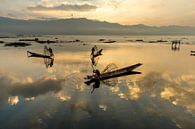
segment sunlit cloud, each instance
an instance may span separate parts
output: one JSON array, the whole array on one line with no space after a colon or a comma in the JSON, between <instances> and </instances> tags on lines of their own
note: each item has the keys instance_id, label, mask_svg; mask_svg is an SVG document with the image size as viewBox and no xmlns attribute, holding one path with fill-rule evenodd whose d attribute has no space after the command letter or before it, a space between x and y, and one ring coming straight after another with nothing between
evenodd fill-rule
<instances>
[{"instance_id":1,"label":"sunlit cloud","mask_svg":"<svg viewBox=\"0 0 195 129\"><path fill-rule=\"evenodd\" d=\"M2 77L0 77L0 87L1 89L0 100L4 100L7 99L9 96L8 102L12 103L12 100L16 100L18 98L14 97L9 97L10 96L21 96L25 98L27 99L25 100L34 100L34 97L36 97L40 95L45 94L49 92L56 92L61 90L62 86L63 78L62 80L58 80L50 78L43 78L39 80L35 81L31 81L33 80L29 77L23 80L24 79L14 79L17 77L4 76Z\"/></svg>"},{"instance_id":2,"label":"sunlit cloud","mask_svg":"<svg viewBox=\"0 0 195 129\"><path fill-rule=\"evenodd\" d=\"M71 105L70 110L73 111L80 109L81 110L88 113L90 115L91 115L93 111L92 110L91 106L86 102L84 101L82 101Z\"/></svg>"},{"instance_id":3,"label":"sunlit cloud","mask_svg":"<svg viewBox=\"0 0 195 129\"><path fill-rule=\"evenodd\" d=\"M56 95L59 100L63 102L65 101L69 101L71 98L71 96L65 95L61 93L63 92L60 92Z\"/></svg>"},{"instance_id":4,"label":"sunlit cloud","mask_svg":"<svg viewBox=\"0 0 195 129\"><path fill-rule=\"evenodd\" d=\"M8 98L8 103L13 106L17 104L19 101L19 97L17 96L12 96Z\"/></svg>"},{"instance_id":5,"label":"sunlit cloud","mask_svg":"<svg viewBox=\"0 0 195 129\"><path fill-rule=\"evenodd\" d=\"M110 88L112 92L118 96L120 98L126 100L137 100L147 96L147 97L152 98L166 100L167 102L177 106L185 107L188 112L193 113L195 112L195 104L193 101L195 98L195 91L193 85L194 87L195 81L195 76L190 74L184 74L179 76L173 77L175 76L169 76L154 72L150 72L152 73L147 74L143 77L139 79L140 80L133 83L124 85L123 86L127 86L128 90L124 90L123 91L119 84L119 86Z\"/></svg>"},{"instance_id":6,"label":"sunlit cloud","mask_svg":"<svg viewBox=\"0 0 195 129\"><path fill-rule=\"evenodd\" d=\"M47 78L48 79L41 79L37 81L36 81L33 83L22 83L24 84L18 83L14 84L13 88L11 89L10 94L15 95L20 95L26 98L36 97L37 96L48 93L49 92L57 92L61 90L62 86L61 83L65 80L59 80Z\"/></svg>"},{"instance_id":7,"label":"sunlit cloud","mask_svg":"<svg viewBox=\"0 0 195 129\"><path fill-rule=\"evenodd\" d=\"M129 90L129 96L131 100L136 100L140 97L141 91L141 89L137 86L133 87L130 87Z\"/></svg>"},{"instance_id":8,"label":"sunlit cloud","mask_svg":"<svg viewBox=\"0 0 195 129\"><path fill-rule=\"evenodd\" d=\"M29 10L36 11L82 11L80 12L95 10L97 7L93 5L83 4L85 5L81 5L73 4L75 5L71 4L65 4L67 5L63 4L60 4L62 5L52 7L48 7L40 5L39 5L32 7L28 7Z\"/></svg>"},{"instance_id":9,"label":"sunlit cloud","mask_svg":"<svg viewBox=\"0 0 195 129\"><path fill-rule=\"evenodd\" d=\"M107 107L108 109L107 105L101 104L100 103L99 107L101 110L106 111L107 111Z\"/></svg>"},{"instance_id":10,"label":"sunlit cloud","mask_svg":"<svg viewBox=\"0 0 195 129\"><path fill-rule=\"evenodd\" d=\"M29 98L25 98L26 101L31 101L35 100L35 97L31 97Z\"/></svg>"},{"instance_id":11,"label":"sunlit cloud","mask_svg":"<svg viewBox=\"0 0 195 129\"><path fill-rule=\"evenodd\" d=\"M167 87L167 89L166 87L162 93L161 91L161 98L172 101L172 99L175 99L173 98L177 95L176 94L173 88Z\"/></svg>"}]
</instances>

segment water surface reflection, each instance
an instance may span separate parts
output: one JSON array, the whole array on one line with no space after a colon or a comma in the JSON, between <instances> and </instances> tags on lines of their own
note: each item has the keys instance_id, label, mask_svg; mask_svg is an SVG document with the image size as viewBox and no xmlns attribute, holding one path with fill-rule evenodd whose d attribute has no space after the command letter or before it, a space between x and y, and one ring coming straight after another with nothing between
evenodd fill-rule
<instances>
[{"instance_id":1,"label":"water surface reflection","mask_svg":"<svg viewBox=\"0 0 195 129\"><path fill-rule=\"evenodd\" d=\"M41 59L28 59L26 55L27 48L34 51L41 51L42 45L35 45L25 48L1 48L0 55L1 60L0 65L0 123L2 129L25 128L39 128L43 129L66 128L101 128L105 129L110 128L127 129L131 128L142 129L154 128L165 129L194 129L195 125L195 104L193 101L195 98L195 91L194 87L195 81L195 72L194 68L195 62L193 57L189 56L192 45L182 45L182 49L177 53L170 52L170 45L144 44L124 44L98 44L104 51L103 56L98 60L98 65L101 70L108 64L114 62L120 67L130 65L136 62L143 62L144 66L139 69L143 74L136 76L129 76L118 78L118 82L117 86L111 87L101 84L101 87L92 94L89 93L90 87L85 86L83 78L91 73L91 67L89 55L90 49L94 44L85 45L73 44L64 44L61 46L50 45L55 53L55 65L46 69Z\"/></svg>"}]
</instances>

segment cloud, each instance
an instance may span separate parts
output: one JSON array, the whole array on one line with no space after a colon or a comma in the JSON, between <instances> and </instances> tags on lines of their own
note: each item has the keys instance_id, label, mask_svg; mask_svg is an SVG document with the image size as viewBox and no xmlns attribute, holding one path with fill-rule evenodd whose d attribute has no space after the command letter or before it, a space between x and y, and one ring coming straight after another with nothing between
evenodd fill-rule
<instances>
[{"instance_id":1,"label":"cloud","mask_svg":"<svg viewBox=\"0 0 195 129\"><path fill-rule=\"evenodd\" d=\"M19 102L19 97L17 96L12 96L8 98L8 102L9 104L14 106L15 105Z\"/></svg>"},{"instance_id":2,"label":"cloud","mask_svg":"<svg viewBox=\"0 0 195 129\"><path fill-rule=\"evenodd\" d=\"M26 79L28 80L21 80L19 81L15 78L11 76L0 76L0 102L4 102L4 103L8 101L8 103L12 103L13 101L13 99L15 103L17 99L14 99L17 97L9 97L12 96L21 96L25 98L30 98L45 94L49 92L59 92L62 88L62 82L64 82L64 80L63 79L59 80L55 79L45 79L45 78L38 80L34 82L28 78Z\"/></svg>"},{"instance_id":3,"label":"cloud","mask_svg":"<svg viewBox=\"0 0 195 129\"><path fill-rule=\"evenodd\" d=\"M167 76L166 74L163 74L155 72L147 73L144 77L140 78L138 82L127 84L129 83L122 85L124 86L126 85L128 89L124 91L121 87L113 87L112 86L111 91L116 94L122 99L129 100L136 100L138 101L145 98L150 98L158 100L164 100L170 103L179 107L183 107L188 111L194 113L195 113L195 105L194 101L195 97L195 90L194 86L195 82L195 76L190 74L184 75L180 75L175 77L171 76Z\"/></svg>"},{"instance_id":4,"label":"cloud","mask_svg":"<svg viewBox=\"0 0 195 129\"><path fill-rule=\"evenodd\" d=\"M8 92L10 91L10 86L11 86L14 79L10 77L4 76L0 76L0 90L1 88L0 93L0 102L6 102L9 95L8 96Z\"/></svg>"},{"instance_id":5,"label":"cloud","mask_svg":"<svg viewBox=\"0 0 195 129\"><path fill-rule=\"evenodd\" d=\"M107 107L108 109L107 105L103 104L100 104L99 107L102 111L107 111Z\"/></svg>"},{"instance_id":6,"label":"cloud","mask_svg":"<svg viewBox=\"0 0 195 129\"><path fill-rule=\"evenodd\" d=\"M89 102L82 101L81 102L75 103L70 106L70 109L72 112L76 110L80 110L79 109L85 112L86 112L91 116L93 112L92 109L92 107L87 103Z\"/></svg>"},{"instance_id":7,"label":"cloud","mask_svg":"<svg viewBox=\"0 0 195 129\"><path fill-rule=\"evenodd\" d=\"M24 97L27 98L35 97L40 95L45 94L49 92L56 92L60 91L62 87L61 86L62 80L52 79L41 79L33 83L20 84L20 83L14 85L11 91L10 92L11 95L19 95Z\"/></svg>"},{"instance_id":8,"label":"cloud","mask_svg":"<svg viewBox=\"0 0 195 129\"><path fill-rule=\"evenodd\" d=\"M82 12L94 10L97 8L96 6L87 4L80 5L76 4L62 4L60 5L51 7L47 7L45 6L39 5L32 7L28 7L29 10L34 11L75 11Z\"/></svg>"},{"instance_id":9,"label":"cloud","mask_svg":"<svg viewBox=\"0 0 195 129\"><path fill-rule=\"evenodd\" d=\"M160 97L160 93L164 90L164 88L166 85L167 84L171 83L169 82L164 78L163 77L161 74L162 73L151 72L141 79L139 80L141 81L137 82L137 84L140 89L142 93L143 94L144 94L151 97L158 97L158 98Z\"/></svg>"}]
</instances>

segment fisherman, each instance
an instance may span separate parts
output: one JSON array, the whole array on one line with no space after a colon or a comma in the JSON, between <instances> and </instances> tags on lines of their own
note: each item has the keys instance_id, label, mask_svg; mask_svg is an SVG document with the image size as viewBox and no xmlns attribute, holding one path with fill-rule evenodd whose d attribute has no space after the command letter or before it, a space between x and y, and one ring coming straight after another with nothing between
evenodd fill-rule
<instances>
[{"instance_id":1,"label":"fisherman","mask_svg":"<svg viewBox=\"0 0 195 129\"><path fill-rule=\"evenodd\" d=\"M93 80L94 80L93 88L91 92L92 94L94 92L95 88L99 88L100 86L100 71L97 69L92 72L95 73L94 76Z\"/></svg>"},{"instance_id":2,"label":"fisherman","mask_svg":"<svg viewBox=\"0 0 195 129\"><path fill-rule=\"evenodd\" d=\"M91 53L92 57L93 56L95 52L96 47L97 48L96 44L93 48L92 46Z\"/></svg>"},{"instance_id":3,"label":"fisherman","mask_svg":"<svg viewBox=\"0 0 195 129\"><path fill-rule=\"evenodd\" d=\"M95 45L96 46L92 47L91 51L91 55L92 67L97 65L97 61L94 59L97 57L101 55L102 55L102 53L103 49L97 50L97 46Z\"/></svg>"},{"instance_id":4,"label":"fisherman","mask_svg":"<svg viewBox=\"0 0 195 129\"><path fill-rule=\"evenodd\" d=\"M51 48L48 49L48 50L50 53L50 57L54 56L53 52Z\"/></svg>"}]
</instances>

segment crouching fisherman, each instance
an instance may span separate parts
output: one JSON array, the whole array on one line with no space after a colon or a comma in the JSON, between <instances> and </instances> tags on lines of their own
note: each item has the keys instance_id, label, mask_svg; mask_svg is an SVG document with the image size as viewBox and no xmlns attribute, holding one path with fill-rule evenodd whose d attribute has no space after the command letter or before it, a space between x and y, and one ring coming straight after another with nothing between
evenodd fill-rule
<instances>
[{"instance_id":1,"label":"crouching fisherman","mask_svg":"<svg viewBox=\"0 0 195 129\"><path fill-rule=\"evenodd\" d=\"M95 88L99 88L100 86L100 71L96 69L96 70L93 71L94 75L90 76L87 76L87 79L91 79L87 81L86 80L85 84L90 85L91 83L95 83L93 84L93 88L91 92L92 94L94 92Z\"/></svg>"}]
</instances>

